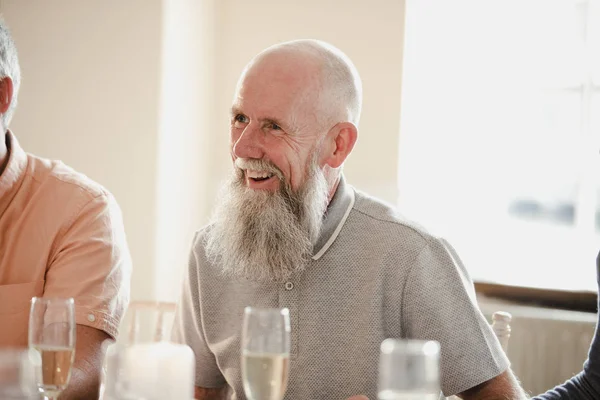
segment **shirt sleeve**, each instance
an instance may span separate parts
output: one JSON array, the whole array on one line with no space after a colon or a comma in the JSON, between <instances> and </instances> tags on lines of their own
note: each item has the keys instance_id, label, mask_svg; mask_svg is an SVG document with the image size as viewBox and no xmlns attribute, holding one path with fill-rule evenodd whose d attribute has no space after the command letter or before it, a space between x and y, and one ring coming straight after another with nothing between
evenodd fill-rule
<instances>
[{"instance_id":1,"label":"shirt sleeve","mask_svg":"<svg viewBox=\"0 0 600 400\"><path fill-rule=\"evenodd\" d=\"M215 356L206 343L203 329L202 316L200 309L200 297L198 281L198 259L192 249L190 256L188 268L184 278L182 292L177 308L173 325L172 341L190 346L194 353L195 357L195 384L198 387L209 388L219 388L224 386L226 382L217 364ZM196 237L193 242L196 243Z\"/></svg>"},{"instance_id":2,"label":"shirt sleeve","mask_svg":"<svg viewBox=\"0 0 600 400\"><path fill-rule=\"evenodd\" d=\"M453 248L444 240L429 238L425 247L421 250L414 263L405 284L402 306L402 321L407 337L424 340L437 340L440 344L440 363L441 387L445 396L455 395L491 379L508 369L509 363L490 325L481 312L477 304L473 285L469 275Z\"/></svg>"},{"instance_id":3,"label":"shirt sleeve","mask_svg":"<svg viewBox=\"0 0 600 400\"><path fill-rule=\"evenodd\" d=\"M131 268L131 259L126 240L121 212L115 200L110 194L103 193L86 201L77 209L58 234L53 249L47 270L44 291L44 297L73 297L75 302L75 319L77 324L89 326L104 331L115 339L118 335L118 330L121 319L129 301L129 295Z\"/></svg>"},{"instance_id":4,"label":"shirt sleeve","mask_svg":"<svg viewBox=\"0 0 600 400\"><path fill-rule=\"evenodd\" d=\"M600 399L600 334L599 330L600 324L600 313L599 311L595 334L590 347L588 357L581 372L564 383L550 390L545 393L535 397L531 400L591 400ZM599 252L596 262L597 267L598 293L599 300L598 309L600 311L600 254Z\"/></svg>"}]
</instances>

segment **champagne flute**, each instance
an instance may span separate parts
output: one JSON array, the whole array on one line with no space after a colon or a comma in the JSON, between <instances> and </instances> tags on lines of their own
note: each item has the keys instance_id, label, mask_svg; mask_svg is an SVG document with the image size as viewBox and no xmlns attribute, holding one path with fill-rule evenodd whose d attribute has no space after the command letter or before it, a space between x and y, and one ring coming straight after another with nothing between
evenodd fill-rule
<instances>
[{"instance_id":1,"label":"champagne flute","mask_svg":"<svg viewBox=\"0 0 600 400\"><path fill-rule=\"evenodd\" d=\"M57 298L43 298L33 297L31 305L29 324L29 344L30 354L36 368L38 391L49 400L57 399L60 394L68 385L71 373L71 369L74 359L76 330L74 316L74 301L71 297L67 299Z\"/></svg>"},{"instance_id":2,"label":"champagne flute","mask_svg":"<svg viewBox=\"0 0 600 400\"><path fill-rule=\"evenodd\" d=\"M264 309L245 307L242 337L242 373L244 392L249 400L283 400L287 387L290 346L290 325L289 312L287 308L279 309Z\"/></svg>"},{"instance_id":3,"label":"champagne flute","mask_svg":"<svg viewBox=\"0 0 600 400\"><path fill-rule=\"evenodd\" d=\"M378 400L438 400L440 396L439 371L439 355L440 347L438 342L434 341L386 339L381 343L380 354Z\"/></svg>"}]
</instances>

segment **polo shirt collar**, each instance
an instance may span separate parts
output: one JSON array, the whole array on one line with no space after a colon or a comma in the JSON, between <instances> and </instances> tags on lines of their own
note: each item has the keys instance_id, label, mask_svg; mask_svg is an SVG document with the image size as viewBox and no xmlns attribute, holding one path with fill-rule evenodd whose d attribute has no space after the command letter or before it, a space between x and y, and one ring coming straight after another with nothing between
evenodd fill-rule
<instances>
[{"instance_id":1,"label":"polo shirt collar","mask_svg":"<svg viewBox=\"0 0 600 400\"><path fill-rule=\"evenodd\" d=\"M339 234L351 211L355 201L354 190L346 183L343 175L341 175L340 181L333 197L327 208L324 218L323 224L320 235L314 247L314 254L312 257L313 260L318 260L329 248L334 242Z\"/></svg>"},{"instance_id":2,"label":"polo shirt collar","mask_svg":"<svg viewBox=\"0 0 600 400\"><path fill-rule=\"evenodd\" d=\"M28 159L26 153L20 146L15 136L9 130L0 140L5 140L8 147L9 155L9 159L5 169L0 176L0 217L4 212L10 203L21 185L24 176L26 171Z\"/></svg>"}]
</instances>

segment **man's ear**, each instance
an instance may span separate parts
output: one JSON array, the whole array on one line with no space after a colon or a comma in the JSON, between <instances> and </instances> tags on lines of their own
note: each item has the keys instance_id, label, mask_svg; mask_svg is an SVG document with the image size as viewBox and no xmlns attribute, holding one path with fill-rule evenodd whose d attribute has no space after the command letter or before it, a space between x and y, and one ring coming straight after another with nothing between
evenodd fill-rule
<instances>
[{"instance_id":1,"label":"man's ear","mask_svg":"<svg viewBox=\"0 0 600 400\"><path fill-rule=\"evenodd\" d=\"M11 77L5 77L0 79L0 114L4 114L8 109L11 103L13 95L13 83Z\"/></svg>"},{"instance_id":2,"label":"man's ear","mask_svg":"<svg viewBox=\"0 0 600 400\"><path fill-rule=\"evenodd\" d=\"M323 155L323 163L334 169L339 168L344 162L352 150L357 140L358 134L358 130L354 124L350 122L343 122L337 124L329 130L325 139L328 143L328 145L324 146L325 152Z\"/></svg>"}]
</instances>

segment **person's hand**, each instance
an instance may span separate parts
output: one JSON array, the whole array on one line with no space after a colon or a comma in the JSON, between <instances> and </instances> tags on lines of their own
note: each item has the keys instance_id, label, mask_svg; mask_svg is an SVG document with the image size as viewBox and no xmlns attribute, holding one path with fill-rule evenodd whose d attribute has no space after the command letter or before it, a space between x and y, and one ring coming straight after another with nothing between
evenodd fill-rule
<instances>
[{"instance_id":1,"label":"person's hand","mask_svg":"<svg viewBox=\"0 0 600 400\"><path fill-rule=\"evenodd\" d=\"M369 400L369 398L363 395L357 395L349 398L346 400Z\"/></svg>"}]
</instances>

